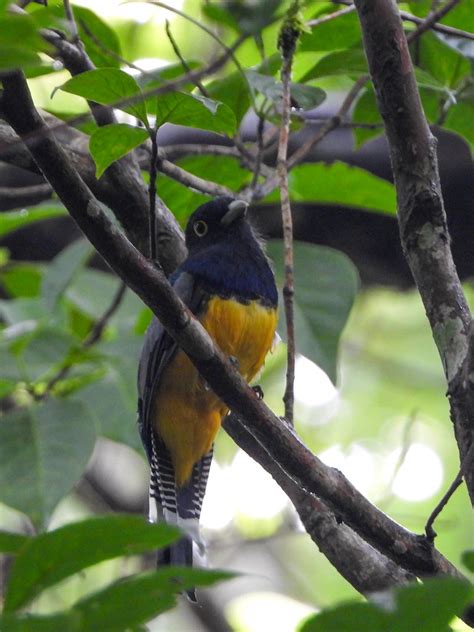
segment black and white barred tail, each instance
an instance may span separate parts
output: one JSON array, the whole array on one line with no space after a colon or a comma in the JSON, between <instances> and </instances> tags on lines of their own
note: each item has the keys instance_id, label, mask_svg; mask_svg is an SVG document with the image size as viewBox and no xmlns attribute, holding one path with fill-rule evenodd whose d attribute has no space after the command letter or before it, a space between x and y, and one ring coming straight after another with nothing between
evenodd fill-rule
<instances>
[{"instance_id":1,"label":"black and white barred tail","mask_svg":"<svg viewBox=\"0 0 474 632\"><path fill-rule=\"evenodd\" d=\"M199 520L212 459L212 449L194 466L191 478L185 485L180 487L176 487L173 465L168 451L164 443L153 435L152 440L151 471L149 499L149 522L163 522L178 526L185 534L180 540L169 547L158 552L157 561L158 566L193 566L193 554L196 547L202 557L204 553L204 545L200 537ZM197 603L195 589L186 591L189 599Z\"/></svg>"}]
</instances>

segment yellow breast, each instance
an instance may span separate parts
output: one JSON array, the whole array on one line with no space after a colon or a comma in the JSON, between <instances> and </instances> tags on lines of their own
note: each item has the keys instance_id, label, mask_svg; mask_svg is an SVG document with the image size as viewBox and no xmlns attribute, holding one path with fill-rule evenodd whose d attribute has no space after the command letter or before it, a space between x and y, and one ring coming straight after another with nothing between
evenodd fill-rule
<instances>
[{"instance_id":1,"label":"yellow breast","mask_svg":"<svg viewBox=\"0 0 474 632\"><path fill-rule=\"evenodd\" d=\"M194 464L210 450L222 420L228 409L208 388L184 352L179 350L165 371L158 389L155 401L154 426L170 452L174 467L177 485L182 485L190 478ZM207 303L207 308L200 318L204 327L224 353L237 359L239 371L248 382L254 378L263 365L266 356L272 345L277 323L277 310L263 306L260 302L254 301L244 304L232 299L214 297Z\"/></svg>"}]
</instances>

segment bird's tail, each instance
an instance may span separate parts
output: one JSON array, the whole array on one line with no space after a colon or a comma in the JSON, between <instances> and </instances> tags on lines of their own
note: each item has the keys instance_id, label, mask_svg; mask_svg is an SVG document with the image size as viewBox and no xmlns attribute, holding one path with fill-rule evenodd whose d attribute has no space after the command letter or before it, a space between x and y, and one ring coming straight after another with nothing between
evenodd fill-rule
<instances>
[{"instance_id":1,"label":"bird's tail","mask_svg":"<svg viewBox=\"0 0 474 632\"><path fill-rule=\"evenodd\" d=\"M201 508L212 458L212 450L206 455L194 466L190 481L185 486L177 487L175 483L173 467L165 446L160 445L158 450L153 450L150 487L150 513L149 518L151 522L162 521L180 527L184 534L180 540L168 547L158 552L157 560L158 566L193 566L193 550L195 546L201 554L204 549L199 532L199 520ZM194 589L188 589L186 593L190 601L197 602Z\"/></svg>"}]
</instances>

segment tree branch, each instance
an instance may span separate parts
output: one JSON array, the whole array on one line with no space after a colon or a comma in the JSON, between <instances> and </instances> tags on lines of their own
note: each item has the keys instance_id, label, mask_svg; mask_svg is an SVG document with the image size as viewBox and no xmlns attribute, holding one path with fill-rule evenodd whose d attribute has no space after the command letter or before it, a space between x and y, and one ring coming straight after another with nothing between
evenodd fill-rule
<instances>
[{"instance_id":1,"label":"tree branch","mask_svg":"<svg viewBox=\"0 0 474 632\"><path fill-rule=\"evenodd\" d=\"M298 3L294 2L291 6L281 28L278 41L278 46L282 55L281 79L283 91L282 98L282 109L280 130L277 159L277 173L279 181L283 235L284 261L284 276L283 295L286 325L287 351L286 385L283 399L285 410L285 419L293 427L295 366L296 353L295 347L294 306L294 267L293 244L293 224L289 192L287 156L291 116L291 101L290 86L293 58L300 31L293 25L294 17L291 10L298 11Z\"/></svg>"},{"instance_id":2,"label":"tree branch","mask_svg":"<svg viewBox=\"0 0 474 632\"><path fill-rule=\"evenodd\" d=\"M436 142L431 133L422 108L405 35L395 0L355 0L362 27L366 53L380 111L389 143L398 203L398 215L402 245L425 308L442 362L448 384L452 418L462 462L474 440L474 429L469 391L473 388L463 380L463 364L467 355L471 316L453 260L440 182L436 153ZM471 499L474 504L474 470L464 476Z\"/></svg>"},{"instance_id":3,"label":"tree branch","mask_svg":"<svg viewBox=\"0 0 474 632\"><path fill-rule=\"evenodd\" d=\"M29 146L35 160L77 223L94 246L123 280L153 311L170 334L184 350L214 391L238 416L242 424L268 454L274 471L281 470L302 490L317 496L344 522L368 543L402 567L420 576L439 574L464 578L460 572L422 537L409 532L380 511L358 492L340 472L325 465L305 447L294 433L273 414L246 383L224 355L215 346L205 330L176 295L162 271L140 253L126 238L117 226L113 224L77 173L35 109L23 75L16 73L5 78L2 104L5 115L18 134L30 137L33 132L37 141Z\"/></svg>"}]
</instances>

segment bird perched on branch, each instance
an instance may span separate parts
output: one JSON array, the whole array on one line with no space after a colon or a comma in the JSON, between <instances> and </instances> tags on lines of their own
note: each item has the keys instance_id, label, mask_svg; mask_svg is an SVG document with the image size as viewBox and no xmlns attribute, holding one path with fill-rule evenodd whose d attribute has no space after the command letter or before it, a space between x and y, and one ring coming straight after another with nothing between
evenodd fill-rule
<instances>
[{"instance_id":1,"label":"bird perched on branch","mask_svg":"<svg viewBox=\"0 0 474 632\"><path fill-rule=\"evenodd\" d=\"M139 429L151 468L150 491L150 520L160 520L180 526L186 534L180 541L159 554L158 564L193 565L193 541L202 550L199 534L199 519L211 462L214 439L228 408L211 390L187 356L166 332L155 318L147 331L140 361L138 379L139 403ZM246 217L247 203L222 197L202 205L191 215L185 232L188 257L171 278L175 290L221 349L233 362L245 379L250 382L260 370L273 343L277 322L277 292L273 273L262 246ZM187 594L195 602L194 590Z\"/></svg>"}]
</instances>

